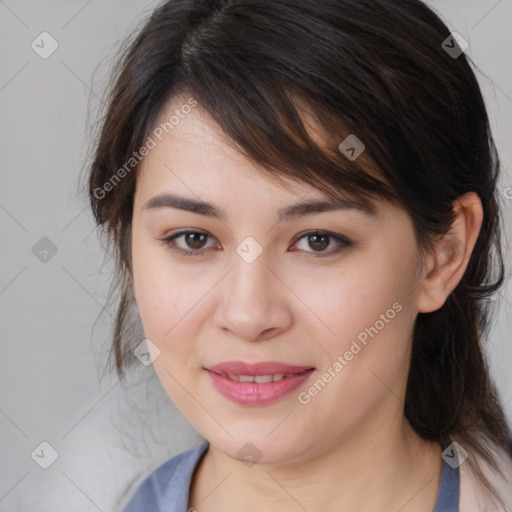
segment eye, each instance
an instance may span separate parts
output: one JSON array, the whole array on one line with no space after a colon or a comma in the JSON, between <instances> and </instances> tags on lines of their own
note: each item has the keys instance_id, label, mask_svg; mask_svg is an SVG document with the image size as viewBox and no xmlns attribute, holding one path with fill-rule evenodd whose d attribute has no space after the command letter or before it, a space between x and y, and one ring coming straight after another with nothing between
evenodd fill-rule
<instances>
[{"instance_id":1,"label":"eye","mask_svg":"<svg viewBox=\"0 0 512 512\"><path fill-rule=\"evenodd\" d=\"M331 255L339 252L344 248L352 246L354 244L344 236L337 235L321 230L311 231L301 236L297 241L305 240L306 249L302 249L308 252L319 253L320 256ZM330 245L332 250L325 251L329 247ZM307 251L308 247L314 250L312 251ZM333 245L335 249L332 249Z\"/></svg>"},{"instance_id":2,"label":"eye","mask_svg":"<svg viewBox=\"0 0 512 512\"><path fill-rule=\"evenodd\" d=\"M339 252L344 248L352 246L354 244L345 237L340 235L337 235L321 230L307 232L298 238L294 245L303 239L307 241L307 246L314 250L300 249L306 252L318 253L321 256L334 254ZM186 256L199 256L208 248L204 243L211 238L209 234L199 231L182 231L160 240L173 251ZM180 246L176 241L181 239L184 246ZM331 250L326 251L325 249L331 246Z\"/></svg>"},{"instance_id":3,"label":"eye","mask_svg":"<svg viewBox=\"0 0 512 512\"><path fill-rule=\"evenodd\" d=\"M199 255L203 250L205 241L210 237L207 233L196 231L181 231L161 240L166 245L172 250L186 256L194 256ZM182 238L185 248L179 246L175 241Z\"/></svg>"}]
</instances>

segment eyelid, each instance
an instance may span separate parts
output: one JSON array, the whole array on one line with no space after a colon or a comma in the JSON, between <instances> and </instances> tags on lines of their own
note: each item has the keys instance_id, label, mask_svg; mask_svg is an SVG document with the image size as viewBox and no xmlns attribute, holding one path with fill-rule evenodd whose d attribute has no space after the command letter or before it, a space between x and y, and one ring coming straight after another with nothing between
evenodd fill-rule
<instances>
[{"instance_id":1,"label":"eyelid","mask_svg":"<svg viewBox=\"0 0 512 512\"><path fill-rule=\"evenodd\" d=\"M352 241L345 236L340 234L333 233L329 231L321 229L309 229L297 234L293 241L292 246L297 244L301 240L307 236L315 234L325 235L338 242L339 245L337 249L326 251L317 252L313 251L302 251L315 257L327 257L338 253L344 249L356 245ZM187 250L173 244L174 240L178 237L192 233L205 235L211 239L216 239L209 233L199 229L184 229L186 230L181 230L159 240L173 251L186 256L201 256L203 253L211 248L204 248ZM290 251L295 253L295 250Z\"/></svg>"}]
</instances>

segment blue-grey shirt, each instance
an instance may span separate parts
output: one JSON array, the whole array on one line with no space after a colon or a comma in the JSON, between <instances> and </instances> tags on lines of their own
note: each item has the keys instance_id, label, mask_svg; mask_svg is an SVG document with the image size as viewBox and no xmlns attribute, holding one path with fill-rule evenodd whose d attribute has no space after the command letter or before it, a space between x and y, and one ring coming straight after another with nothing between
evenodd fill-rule
<instances>
[{"instance_id":1,"label":"blue-grey shirt","mask_svg":"<svg viewBox=\"0 0 512 512\"><path fill-rule=\"evenodd\" d=\"M150 474L146 478L140 485L122 512L189 512L188 503L190 486L193 472L197 464L208 448L209 443L205 442L199 446L182 453L165 462ZM433 512L459 512L459 468L454 469L444 460L440 485L435 507Z\"/></svg>"}]
</instances>

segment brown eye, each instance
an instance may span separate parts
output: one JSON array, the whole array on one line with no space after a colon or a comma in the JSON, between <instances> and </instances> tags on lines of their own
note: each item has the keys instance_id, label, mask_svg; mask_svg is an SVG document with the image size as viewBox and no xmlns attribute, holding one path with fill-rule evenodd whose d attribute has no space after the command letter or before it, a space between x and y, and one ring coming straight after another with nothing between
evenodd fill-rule
<instances>
[{"instance_id":1,"label":"brown eye","mask_svg":"<svg viewBox=\"0 0 512 512\"><path fill-rule=\"evenodd\" d=\"M315 251L318 250L322 251L328 247L330 239L328 235L318 234L314 234L312 235L308 235L308 240L310 247L314 249Z\"/></svg>"},{"instance_id":2,"label":"brown eye","mask_svg":"<svg viewBox=\"0 0 512 512\"><path fill-rule=\"evenodd\" d=\"M334 254L340 251L344 248L352 246L352 242L344 237L323 231L315 231L304 234L298 241L307 240L307 244L303 244L303 247L300 249L310 253L317 253L321 256ZM331 250L325 250L330 246L335 248Z\"/></svg>"},{"instance_id":3,"label":"brown eye","mask_svg":"<svg viewBox=\"0 0 512 512\"><path fill-rule=\"evenodd\" d=\"M194 232L190 232L185 234L185 239L184 237L185 242L190 248L195 249L199 249L203 248L204 243L208 236L203 233Z\"/></svg>"},{"instance_id":4,"label":"brown eye","mask_svg":"<svg viewBox=\"0 0 512 512\"><path fill-rule=\"evenodd\" d=\"M207 233L189 230L176 233L166 238L161 240L164 244L174 251L187 256L192 256L199 255L205 251L208 247L205 248L205 242L211 237ZM177 242L178 239L182 239L181 247Z\"/></svg>"}]
</instances>

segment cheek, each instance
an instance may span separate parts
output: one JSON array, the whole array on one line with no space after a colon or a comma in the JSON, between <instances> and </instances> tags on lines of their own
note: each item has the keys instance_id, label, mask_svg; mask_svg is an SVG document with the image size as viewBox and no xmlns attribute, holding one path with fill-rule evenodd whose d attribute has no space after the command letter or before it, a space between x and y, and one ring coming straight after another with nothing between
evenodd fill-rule
<instances>
[{"instance_id":1,"label":"cheek","mask_svg":"<svg viewBox=\"0 0 512 512\"><path fill-rule=\"evenodd\" d=\"M385 403L399 403L405 389L410 355L410 329L414 316L404 303L400 286L387 279L376 282L361 275L359 279L349 283L344 282L342 291L338 292L331 288L330 292L333 302L324 299L324 310L317 313L334 332L323 336L316 336L317 344L316 352L320 359L318 379L328 383L324 387L321 383L312 385L321 390L311 402L311 410L322 424L325 434L335 436L358 426L364 417L369 417ZM377 288L383 292L377 293Z\"/></svg>"},{"instance_id":2,"label":"cheek","mask_svg":"<svg viewBox=\"0 0 512 512\"><path fill-rule=\"evenodd\" d=\"M176 274L160 272L154 268L140 273L138 277L138 285L137 292L139 313L148 338L152 336L162 344L168 344L182 336L189 335L199 327L197 317L200 313L199 303L209 287L198 285Z\"/></svg>"},{"instance_id":3,"label":"cheek","mask_svg":"<svg viewBox=\"0 0 512 512\"><path fill-rule=\"evenodd\" d=\"M133 273L134 291L137 298L137 306L147 337L161 343L177 330L177 326L181 326L184 322L180 320L191 307L195 293L190 293L197 285L190 280L190 276L178 271L176 267L170 265L163 248L154 246L154 241L148 241L134 234L132 255L133 261Z\"/></svg>"},{"instance_id":4,"label":"cheek","mask_svg":"<svg viewBox=\"0 0 512 512\"><path fill-rule=\"evenodd\" d=\"M294 292L308 308L308 324L315 322L324 336L316 336L332 347L336 352L361 333L378 322L378 328L382 328L381 314L392 321L385 323L385 329L399 320L397 310L405 308L403 303L409 289L408 277L395 269L384 257L378 265L372 260L367 261L363 258L358 258L340 269L326 268L301 278L294 277ZM293 276L289 275L288 280L292 280Z\"/></svg>"},{"instance_id":5,"label":"cheek","mask_svg":"<svg viewBox=\"0 0 512 512\"><path fill-rule=\"evenodd\" d=\"M414 268L412 258L402 259L389 252L381 254L380 260L359 258L357 264L349 265L337 274L330 273L311 283L301 279L300 297L307 297L316 318L308 322L311 329L314 323L318 328L316 336L313 328L310 335L317 340L325 371L332 366L340 356L344 358L343 368L337 375L343 375L333 387L346 386L354 390L354 397L361 393L368 396L379 391L383 384L378 382L379 377L392 388L398 381L402 382L406 375L410 351L411 330L415 318L411 292ZM348 397L353 396L349 393L344 395Z\"/></svg>"},{"instance_id":6,"label":"cheek","mask_svg":"<svg viewBox=\"0 0 512 512\"><path fill-rule=\"evenodd\" d=\"M198 347L194 340L198 339L198 331L201 326L197 316L201 311L198 302L206 290L202 290L200 282L196 282L186 273L177 271L170 265L163 251L138 248L134 246L133 256L134 286L137 297L137 306L146 337L156 344L160 351L159 356L154 360L153 367L167 394L180 410L187 411L190 406L190 396L182 387L186 382L186 390L195 394L195 381L191 378L200 366Z\"/></svg>"},{"instance_id":7,"label":"cheek","mask_svg":"<svg viewBox=\"0 0 512 512\"><path fill-rule=\"evenodd\" d=\"M146 336L160 348L161 353L155 362L155 369L162 365L174 374L184 377L187 370L196 371L201 365L201 347L197 344L208 315L206 308L210 308L209 293L219 278L215 272L199 268L201 264L180 264L172 263L165 250L158 248L151 248L150 243L143 247L134 244L133 259L134 283L138 310ZM160 371L163 380L168 379L168 375Z\"/></svg>"}]
</instances>

